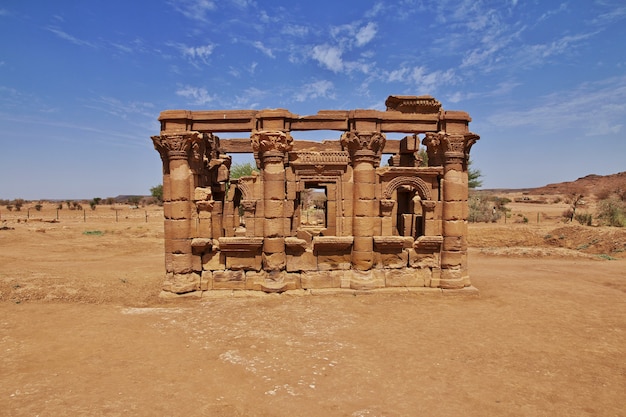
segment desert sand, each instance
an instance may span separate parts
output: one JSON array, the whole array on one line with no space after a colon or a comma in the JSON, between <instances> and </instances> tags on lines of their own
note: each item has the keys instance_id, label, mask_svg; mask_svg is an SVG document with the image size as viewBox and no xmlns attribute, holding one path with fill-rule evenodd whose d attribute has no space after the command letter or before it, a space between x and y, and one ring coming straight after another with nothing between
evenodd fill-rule
<instances>
[{"instance_id":1,"label":"desert sand","mask_svg":"<svg viewBox=\"0 0 626 417\"><path fill-rule=\"evenodd\" d=\"M163 273L163 225L159 207L119 212L118 220L104 207L71 216L66 210L54 224L54 210L32 213L26 223L3 212L0 248L0 414L4 416L156 416L486 416L625 416L626 374L626 233L619 229L562 224L560 217L564 204L511 203L513 214L506 223L470 225L470 275L479 297L448 297L439 293L363 293L356 296L304 296L270 295L164 299L159 297ZM515 222L525 216L529 222Z\"/></svg>"}]
</instances>

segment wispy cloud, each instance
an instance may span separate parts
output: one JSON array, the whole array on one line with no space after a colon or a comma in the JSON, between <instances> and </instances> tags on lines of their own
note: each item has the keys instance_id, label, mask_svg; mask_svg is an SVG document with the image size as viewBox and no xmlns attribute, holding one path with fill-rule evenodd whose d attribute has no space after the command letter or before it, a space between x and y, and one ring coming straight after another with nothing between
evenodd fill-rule
<instances>
[{"instance_id":1,"label":"wispy cloud","mask_svg":"<svg viewBox=\"0 0 626 417\"><path fill-rule=\"evenodd\" d=\"M429 71L425 66L408 67L404 66L398 69L390 71L385 71L380 77L387 82L398 82L413 86L419 91L427 93L433 92L442 86L455 84L458 78L453 69Z\"/></svg>"},{"instance_id":2,"label":"wispy cloud","mask_svg":"<svg viewBox=\"0 0 626 417\"><path fill-rule=\"evenodd\" d=\"M362 27L357 31L355 35L356 41L356 45L360 47L370 42L375 36L377 32L377 24L371 22L366 25Z\"/></svg>"},{"instance_id":3,"label":"wispy cloud","mask_svg":"<svg viewBox=\"0 0 626 417\"><path fill-rule=\"evenodd\" d=\"M323 80L303 85L298 91L294 97L297 102L302 102L311 99L322 98L335 99L334 86L332 82L327 80Z\"/></svg>"},{"instance_id":4,"label":"wispy cloud","mask_svg":"<svg viewBox=\"0 0 626 417\"><path fill-rule=\"evenodd\" d=\"M178 49L182 56L190 61L192 64L197 65L198 62L201 62L208 65L209 58L217 45L211 44L196 46L189 46L185 44L175 43L169 43L168 45L177 49Z\"/></svg>"},{"instance_id":5,"label":"wispy cloud","mask_svg":"<svg viewBox=\"0 0 626 417\"><path fill-rule=\"evenodd\" d=\"M544 133L558 132L562 135L569 134L573 131L580 132L586 136L595 136L621 133L626 123L626 77L622 76L591 83L583 83L573 90L555 92L539 98L536 106L516 111L505 110L492 115L488 120L491 125L500 128L520 128L532 129Z\"/></svg>"},{"instance_id":6,"label":"wispy cloud","mask_svg":"<svg viewBox=\"0 0 626 417\"><path fill-rule=\"evenodd\" d=\"M259 41L255 41L253 44L253 46L267 56L271 58L275 58L275 57L271 49L263 45L263 43Z\"/></svg>"},{"instance_id":7,"label":"wispy cloud","mask_svg":"<svg viewBox=\"0 0 626 417\"><path fill-rule=\"evenodd\" d=\"M177 11L186 17L192 20L202 21L206 21L208 13L216 9L216 5L214 1L210 0L170 0L168 3Z\"/></svg>"},{"instance_id":8,"label":"wispy cloud","mask_svg":"<svg viewBox=\"0 0 626 417\"><path fill-rule=\"evenodd\" d=\"M45 29L54 34L60 38L68 41L76 45L81 46L87 46L92 48L96 48L96 45L93 43L88 41L82 40L71 35L56 27L49 26Z\"/></svg>"},{"instance_id":9,"label":"wispy cloud","mask_svg":"<svg viewBox=\"0 0 626 417\"><path fill-rule=\"evenodd\" d=\"M101 96L92 103L85 105L85 107L96 109L110 114L125 120L136 117L138 115L153 119L155 114L155 105L149 102L133 101L125 101L109 96Z\"/></svg>"},{"instance_id":10,"label":"wispy cloud","mask_svg":"<svg viewBox=\"0 0 626 417\"><path fill-rule=\"evenodd\" d=\"M191 100L191 103L197 105L205 105L215 100L216 98L215 96L211 96L206 89L199 87L188 86L184 86L176 91L177 95Z\"/></svg>"}]
</instances>

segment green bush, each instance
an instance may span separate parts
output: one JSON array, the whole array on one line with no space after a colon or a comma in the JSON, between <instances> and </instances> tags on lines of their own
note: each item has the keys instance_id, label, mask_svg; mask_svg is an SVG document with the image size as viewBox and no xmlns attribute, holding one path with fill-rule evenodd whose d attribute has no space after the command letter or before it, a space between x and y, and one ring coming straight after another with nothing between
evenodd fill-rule
<instances>
[{"instance_id":1,"label":"green bush","mask_svg":"<svg viewBox=\"0 0 626 417\"><path fill-rule=\"evenodd\" d=\"M596 216L600 223L604 225L616 227L626 227L626 202L622 201L616 194L598 202Z\"/></svg>"}]
</instances>

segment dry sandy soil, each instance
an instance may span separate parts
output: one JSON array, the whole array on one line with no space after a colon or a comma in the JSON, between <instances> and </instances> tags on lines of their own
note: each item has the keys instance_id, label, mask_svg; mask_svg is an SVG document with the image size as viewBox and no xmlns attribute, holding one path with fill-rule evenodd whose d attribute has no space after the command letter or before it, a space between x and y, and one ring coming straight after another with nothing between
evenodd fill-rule
<instances>
[{"instance_id":1,"label":"dry sandy soil","mask_svg":"<svg viewBox=\"0 0 626 417\"><path fill-rule=\"evenodd\" d=\"M162 222L154 208L147 219L123 215L117 222L109 217L63 218L56 224L31 218L26 224L3 216L5 230L0 230L0 406L1 416L320 416L626 416L626 231L615 229L562 225L557 217L564 208L556 204L512 204L513 215L507 223L470 225L470 273L480 297L451 297L434 294L381 294L349 296L265 296L164 300L158 297L163 268ZM529 223L514 223L519 214L528 218Z\"/></svg>"}]
</instances>

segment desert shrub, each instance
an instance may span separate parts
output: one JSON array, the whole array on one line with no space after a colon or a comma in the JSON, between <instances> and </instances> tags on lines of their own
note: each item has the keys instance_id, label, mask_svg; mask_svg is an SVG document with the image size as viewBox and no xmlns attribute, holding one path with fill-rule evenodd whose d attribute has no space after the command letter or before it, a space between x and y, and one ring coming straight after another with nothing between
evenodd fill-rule
<instances>
[{"instance_id":1,"label":"desert shrub","mask_svg":"<svg viewBox=\"0 0 626 417\"><path fill-rule=\"evenodd\" d=\"M245 163L238 164L233 164L230 170L230 178L235 179L246 176L252 175L253 172L258 172L258 170L250 161Z\"/></svg>"},{"instance_id":2,"label":"desert shrub","mask_svg":"<svg viewBox=\"0 0 626 417\"><path fill-rule=\"evenodd\" d=\"M37 211L41 211L41 210L43 206L43 205L39 203L34 206L34 207L36 210Z\"/></svg>"},{"instance_id":3,"label":"desert shrub","mask_svg":"<svg viewBox=\"0 0 626 417\"><path fill-rule=\"evenodd\" d=\"M581 225L590 226L591 226L593 217L591 213L578 213L574 216L576 221L578 221Z\"/></svg>"},{"instance_id":4,"label":"desert shrub","mask_svg":"<svg viewBox=\"0 0 626 417\"><path fill-rule=\"evenodd\" d=\"M506 210L502 210L498 203L493 201L492 197L486 197L484 198L479 195L473 195L469 200L469 214L468 221L473 222L495 222L501 218L502 212L506 212Z\"/></svg>"},{"instance_id":5,"label":"desert shrub","mask_svg":"<svg viewBox=\"0 0 626 417\"><path fill-rule=\"evenodd\" d=\"M571 208L567 208L569 209L564 210L561 215L563 218L563 222L571 222L573 219L575 214L573 209Z\"/></svg>"},{"instance_id":6,"label":"desert shrub","mask_svg":"<svg viewBox=\"0 0 626 417\"><path fill-rule=\"evenodd\" d=\"M558 196L553 199L552 203L557 204L561 202L562 201L563 201L561 197L559 196Z\"/></svg>"},{"instance_id":7,"label":"desert shrub","mask_svg":"<svg viewBox=\"0 0 626 417\"><path fill-rule=\"evenodd\" d=\"M613 195L608 198L598 202L596 216L600 223L608 226L621 227L626 227L626 203L617 196Z\"/></svg>"}]
</instances>

